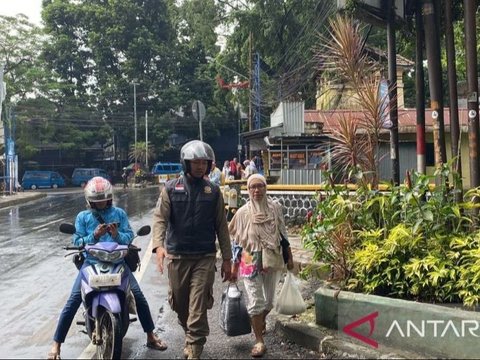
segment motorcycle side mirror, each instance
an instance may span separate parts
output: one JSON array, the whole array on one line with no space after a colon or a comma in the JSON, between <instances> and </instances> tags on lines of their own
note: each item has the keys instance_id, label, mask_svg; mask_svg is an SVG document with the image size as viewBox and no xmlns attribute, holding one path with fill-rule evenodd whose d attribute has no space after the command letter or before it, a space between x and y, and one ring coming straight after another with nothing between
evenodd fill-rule
<instances>
[{"instance_id":1,"label":"motorcycle side mirror","mask_svg":"<svg viewBox=\"0 0 480 360\"><path fill-rule=\"evenodd\" d=\"M76 230L75 226L73 224L67 223L61 223L59 227L59 231L66 234L75 234Z\"/></svg>"},{"instance_id":2,"label":"motorcycle side mirror","mask_svg":"<svg viewBox=\"0 0 480 360\"><path fill-rule=\"evenodd\" d=\"M140 236L144 236L149 234L151 230L151 227L148 225L144 225L137 231L137 235Z\"/></svg>"}]
</instances>

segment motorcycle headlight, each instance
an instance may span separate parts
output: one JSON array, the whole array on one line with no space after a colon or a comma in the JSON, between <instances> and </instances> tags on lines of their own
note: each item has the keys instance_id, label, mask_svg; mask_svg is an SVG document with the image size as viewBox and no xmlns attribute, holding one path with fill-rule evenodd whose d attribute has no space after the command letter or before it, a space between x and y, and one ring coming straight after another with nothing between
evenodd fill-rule
<instances>
[{"instance_id":1,"label":"motorcycle headlight","mask_svg":"<svg viewBox=\"0 0 480 360\"><path fill-rule=\"evenodd\" d=\"M127 252L127 250L119 250L110 252L102 250L96 249L89 249L89 254L101 261L106 262L115 262L121 259L126 256Z\"/></svg>"}]
</instances>

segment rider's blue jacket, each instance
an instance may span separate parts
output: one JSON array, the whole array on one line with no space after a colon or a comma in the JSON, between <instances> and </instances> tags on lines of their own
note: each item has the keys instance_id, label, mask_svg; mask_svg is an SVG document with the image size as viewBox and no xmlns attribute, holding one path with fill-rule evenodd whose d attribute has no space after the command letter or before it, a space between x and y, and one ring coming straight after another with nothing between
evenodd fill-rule
<instances>
[{"instance_id":1,"label":"rider's blue jacket","mask_svg":"<svg viewBox=\"0 0 480 360\"><path fill-rule=\"evenodd\" d=\"M91 209L82 211L77 215L75 223L76 232L73 236L73 245L78 246L92 244L99 242L116 242L122 245L129 245L135 236L130 226L126 212L122 209L117 207L112 206L101 210ZM108 232L97 240L94 239L94 232L96 228L100 223L99 219L93 213L97 212L106 224L114 223L118 223L118 236L114 239Z\"/></svg>"}]
</instances>

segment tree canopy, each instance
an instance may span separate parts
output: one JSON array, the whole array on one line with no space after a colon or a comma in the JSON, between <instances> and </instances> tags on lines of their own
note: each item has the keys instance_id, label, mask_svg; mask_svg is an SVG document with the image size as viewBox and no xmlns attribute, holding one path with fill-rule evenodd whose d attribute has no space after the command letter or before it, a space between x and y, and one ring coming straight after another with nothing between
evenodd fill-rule
<instances>
[{"instance_id":1,"label":"tree canopy","mask_svg":"<svg viewBox=\"0 0 480 360\"><path fill-rule=\"evenodd\" d=\"M304 100L307 108L315 108L319 67L313 55L321 37L328 29L328 19L335 11L335 0L244 0L240 1L214 0L82 0L43 0L43 29L33 25L24 17L0 17L0 62L4 63L8 97L6 103L14 108L16 115L18 153L26 159L47 143L67 150L99 144L104 146L114 141L126 157L134 136L134 92L135 88L138 135L145 132L145 111L149 112L149 140L159 158L184 141L198 137L198 125L190 112L193 100L201 100L206 106L207 114L203 127L205 141L212 141L219 137L234 139L231 145L235 148L237 133L237 105L245 112L251 102L261 110L262 126L269 126L269 115L281 100ZM233 90L219 87L215 79L217 75L227 84L242 81L253 81L252 58L257 52L260 58L260 94L241 88ZM413 60L415 45L413 22L408 18L397 31L399 53ZM462 6L455 5L458 80L464 79ZM385 50L386 38L384 29L374 27L366 41ZM406 104L413 104L414 92L406 92ZM405 80L407 89L413 86L413 76ZM244 123L241 132L248 129ZM144 141L143 134L137 141Z\"/></svg>"}]
</instances>

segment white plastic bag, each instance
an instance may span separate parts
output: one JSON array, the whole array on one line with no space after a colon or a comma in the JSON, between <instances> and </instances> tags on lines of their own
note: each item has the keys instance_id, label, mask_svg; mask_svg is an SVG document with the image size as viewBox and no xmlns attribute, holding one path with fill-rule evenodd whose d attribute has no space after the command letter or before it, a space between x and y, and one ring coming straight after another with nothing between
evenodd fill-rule
<instances>
[{"instance_id":1,"label":"white plastic bag","mask_svg":"<svg viewBox=\"0 0 480 360\"><path fill-rule=\"evenodd\" d=\"M298 287L297 282L293 274L289 271L288 271L282 288L279 295L277 300L275 309L278 313L286 315L293 315L303 313L306 309L306 304L302 297Z\"/></svg>"}]
</instances>

